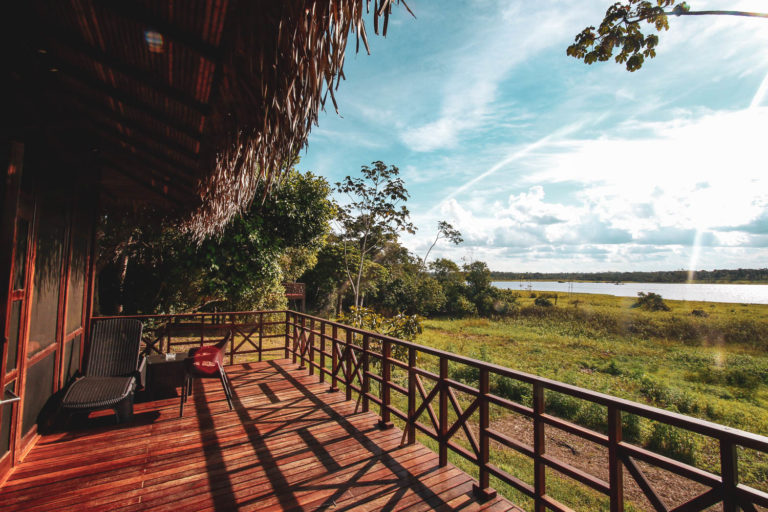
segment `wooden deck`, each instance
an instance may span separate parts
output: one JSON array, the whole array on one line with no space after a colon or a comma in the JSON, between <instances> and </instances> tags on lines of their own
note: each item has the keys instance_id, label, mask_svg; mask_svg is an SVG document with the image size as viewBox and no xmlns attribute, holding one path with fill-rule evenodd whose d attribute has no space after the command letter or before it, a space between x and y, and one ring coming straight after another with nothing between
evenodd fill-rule
<instances>
[{"instance_id":1,"label":"wooden deck","mask_svg":"<svg viewBox=\"0 0 768 512\"><path fill-rule=\"evenodd\" d=\"M471 477L451 465L439 468L437 455L420 444L402 446L400 429L380 430L376 425L378 418L374 413L355 413L355 403L344 401L344 394L327 392L328 386L286 360L228 366L235 397L235 411L229 411L218 380L196 381L193 397L185 408L185 418L178 419L178 398L137 404L134 420L122 426L109 425L109 415L90 419L89 427L43 436L0 490L2 511L132 510L259 510L521 510L500 497L483 504L473 499Z\"/></svg>"}]
</instances>

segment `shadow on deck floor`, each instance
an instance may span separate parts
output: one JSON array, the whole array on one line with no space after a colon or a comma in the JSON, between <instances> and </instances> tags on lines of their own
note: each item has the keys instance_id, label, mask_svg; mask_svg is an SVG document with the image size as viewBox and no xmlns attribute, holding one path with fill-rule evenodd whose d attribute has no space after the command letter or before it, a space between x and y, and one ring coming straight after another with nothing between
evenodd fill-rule
<instances>
[{"instance_id":1,"label":"shadow on deck floor","mask_svg":"<svg viewBox=\"0 0 768 512\"><path fill-rule=\"evenodd\" d=\"M330 393L327 386L286 360L228 366L235 399L235 411L229 411L218 380L197 380L183 419L178 417L178 397L136 405L135 418L127 424L105 426L107 417L92 419L89 428L43 436L0 490L2 511L132 510L261 510L466 510L521 510L500 497L482 504L474 500L471 477L451 465L439 468L437 455L420 444L402 446L400 429L380 430L376 425L379 417L372 413L355 413L355 402L344 401L344 393Z\"/></svg>"}]
</instances>

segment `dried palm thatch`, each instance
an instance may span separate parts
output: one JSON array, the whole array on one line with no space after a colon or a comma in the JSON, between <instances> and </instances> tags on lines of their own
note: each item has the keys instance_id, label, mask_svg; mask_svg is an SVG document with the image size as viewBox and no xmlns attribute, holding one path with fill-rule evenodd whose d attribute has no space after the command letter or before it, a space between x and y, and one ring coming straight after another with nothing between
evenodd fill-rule
<instances>
[{"instance_id":1,"label":"dried palm thatch","mask_svg":"<svg viewBox=\"0 0 768 512\"><path fill-rule=\"evenodd\" d=\"M343 77L343 65L349 34L355 34L357 52L361 43L370 54L364 19L371 15L375 33L379 33L379 22L383 22L382 32L385 36L393 0L315 0L311 1L239 2L229 33L218 96L215 100L208 133L213 139L212 171L200 184L202 205L184 221L184 228L199 239L215 234L233 217L248 207L254 198L260 180L267 181L266 192L278 181L283 171L305 145L312 125L317 123L319 110L325 106L328 95L338 112L334 91ZM404 1L394 0L410 11Z\"/></svg>"}]
</instances>

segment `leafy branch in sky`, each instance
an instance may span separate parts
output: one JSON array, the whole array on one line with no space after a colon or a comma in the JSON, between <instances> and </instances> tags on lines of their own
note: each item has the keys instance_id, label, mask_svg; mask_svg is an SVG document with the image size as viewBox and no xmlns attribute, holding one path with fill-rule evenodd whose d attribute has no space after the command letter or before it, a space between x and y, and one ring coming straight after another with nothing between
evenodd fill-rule
<instances>
[{"instance_id":1,"label":"leafy branch in sky","mask_svg":"<svg viewBox=\"0 0 768 512\"><path fill-rule=\"evenodd\" d=\"M695 11L685 2L678 2L674 0L657 0L653 2L646 0L626 0L622 2L617 2L609 7L599 27L589 26L576 36L574 43L567 48L567 55L582 60L587 64L608 61L612 56L617 63L625 64L627 70L632 72L641 68L647 58L655 57L659 39L655 33L647 34L642 31L650 25L658 32L669 30L669 15L681 16L722 15L768 18L768 14L751 12L719 10Z\"/></svg>"}]
</instances>

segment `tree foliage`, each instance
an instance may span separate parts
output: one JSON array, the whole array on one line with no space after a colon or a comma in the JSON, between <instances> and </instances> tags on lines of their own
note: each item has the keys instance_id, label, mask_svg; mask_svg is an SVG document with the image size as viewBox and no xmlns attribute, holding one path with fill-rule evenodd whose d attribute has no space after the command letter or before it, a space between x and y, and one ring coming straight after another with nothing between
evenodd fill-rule
<instances>
[{"instance_id":1,"label":"tree foliage","mask_svg":"<svg viewBox=\"0 0 768 512\"><path fill-rule=\"evenodd\" d=\"M643 30L649 28L658 32L669 30L668 15L683 16L718 15L756 17L767 18L768 14L751 12L718 10L692 11L687 3L674 0L625 0L613 4L609 7L599 27L589 26L576 36L574 43L567 48L567 55L583 60L587 64L606 61L613 57L617 63L625 64L627 70L631 72L641 69L646 59L655 57L659 39L655 33L646 34Z\"/></svg>"},{"instance_id":2,"label":"tree foliage","mask_svg":"<svg viewBox=\"0 0 768 512\"><path fill-rule=\"evenodd\" d=\"M260 203L254 203L246 213L232 220L218 237L208 239L199 245L173 226L135 228L130 243L120 248L120 254L114 261L124 260L128 262L122 294L115 296L107 293L118 276L110 264L100 273L102 312L114 311L116 303L125 304L125 312L140 313L195 311L202 309L237 310L284 306L284 292L281 283L287 278L299 275L315 264L317 253L324 244L336 211L330 196L331 188L325 179L312 174L289 170L280 184ZM120 222L113 220L116 232L122 229Z\"/></svg>"}]
</instances>

